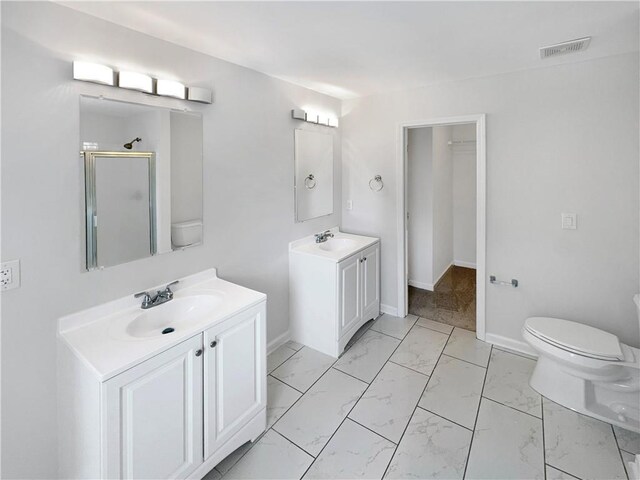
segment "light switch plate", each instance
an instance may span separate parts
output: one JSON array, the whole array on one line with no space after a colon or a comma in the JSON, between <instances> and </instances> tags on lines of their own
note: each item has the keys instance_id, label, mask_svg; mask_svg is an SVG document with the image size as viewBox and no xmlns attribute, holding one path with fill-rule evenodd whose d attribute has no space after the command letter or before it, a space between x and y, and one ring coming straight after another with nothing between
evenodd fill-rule
<instances>
[{"instance_id":1,"label":"light switch plate","mask_svg":"<svg viewBox=\"0 0 640 480\"><path fill-rule=\"evenodd\" d=\"M347 200L347 202L346 209L348 210L352 210L353 208L353 201L351 200Z\"/></svg>"},{"instance_id":2,"label":"light switch plate","mask_svg":"<svg viewBox=\"0 0 640 480\"><path fill-rule=\"evenodd\" d=\"M562 224L562 229L577 229L577 215L574 213L563 213L561 214Z\"/></svg>"},{"instance_id":3,"label":"light switch plate","mask_svg":"<svg viewBox=\"0 0 640 480\"><path fill-rule=\"evenodd\" d=\"M17 288L20 286L20 260L15 260L2 263L0 267L0 290L4 291Z\"/></svg>"}]
</instances>

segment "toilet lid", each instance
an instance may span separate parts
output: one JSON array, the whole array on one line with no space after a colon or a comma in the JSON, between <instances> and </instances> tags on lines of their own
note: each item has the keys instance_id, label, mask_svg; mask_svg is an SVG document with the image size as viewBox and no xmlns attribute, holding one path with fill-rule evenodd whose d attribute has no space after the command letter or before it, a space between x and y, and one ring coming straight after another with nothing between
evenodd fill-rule
<instances>
[{"instance_id":1,"label":"toilet lid","mask_svg":"<svg viewBox=\"0 0 640 480\"><path fill-rule=\"evenodd\" d=\"M547 342L580 355L607 360L623 360L624 356L618 338L614 335L590 326L566 320L546 317L533 317L526 320L525 327L531 334Z\"/></svg>"}]
</instances>

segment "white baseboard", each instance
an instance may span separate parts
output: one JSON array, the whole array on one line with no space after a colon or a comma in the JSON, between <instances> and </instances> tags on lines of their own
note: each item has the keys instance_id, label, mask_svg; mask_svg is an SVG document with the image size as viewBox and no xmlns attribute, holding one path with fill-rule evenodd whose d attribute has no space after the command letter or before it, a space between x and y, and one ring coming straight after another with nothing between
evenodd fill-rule
<instances>
[{"instance_id":1,"label":"white baseboard","mask_svg":"<svg viewBox=\"0 0 640 480\"><path fill-rule=\"evenodd\" d=\"M529 344L524 341L514 339L503 336L490 333L485 333L485 341L501 348L508 350L534 358L537 358L537 354Z\"/></svg>"},{"instance_id":2,"label":"white baseboard","mask_svg":"<svg viewBox=\"0 0 640 480\"><path fill-rule=\"evenodd\" d=\"M435 287L442 278L453 265L453 263L452 263L447 266L444 269L438 276L434 277L434 281L433 285L435 289Z\"/></svg>"},{"instance_id":3,"label":"white baseboard","mask_svg":"<svg viewBox=\"0 0 640 480\"><path fill-rule=\"evenodd\" d=\"M399 310L395 307L383 304L381 304L380 307L380 311L383 313L394 316L397 316Z\"/></svg>"},{"instance_id":4,"label":"white baseboard","mask_svg":"<svg viewBox=\"0 0 640 480\"><path fill-rule=\"evenodd\" d=\"M267 355L268 355L285 343L290 340L290 331L288 330L282 334L269 342L268 341L267 348Z\"/></svg>"},{"instance_id":5,"label":"white baseboard","mask_svg":"<svg viewBox=\"0 0 640 480\"><path fill-rule=\"evenodd\" d=\"M433 291L434 287L434 284L416 281L412 280L408 280L408 285L417 288L425 290Z\"/></svg>"},{"instance_id":6,"label":"white baseboard","mask_svg":"<svg viewBox=\"0 0 640 480\"><path fill-rule=\"evenodd\" d=\"M469 262L458 260L454 260L453 265L472 269L476 269L476 263Z\"/></svg>"}]
</instances>

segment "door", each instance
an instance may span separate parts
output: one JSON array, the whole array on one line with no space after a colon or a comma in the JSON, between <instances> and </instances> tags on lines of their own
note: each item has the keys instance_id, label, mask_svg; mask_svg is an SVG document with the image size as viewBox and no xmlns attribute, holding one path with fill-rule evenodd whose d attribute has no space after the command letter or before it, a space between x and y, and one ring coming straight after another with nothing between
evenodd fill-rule
<instances>
[{"instance_id":1,"label":"door","mask_svg":"<svg viewBox=\"0 0 640 480\"><path fill-rule=\"evenodd\" d=\"M361 268L360 266L362 257L358 254L348 258L338 264L338 278L339 316L337 338L339 339L342 335L347 330L361 319L362 312L361 295Z\"/></svg>"},{"instance_id":2,"label":"door","mask_svg":"<svg viewBox=\"0 0 640 480\"><path fill-rule=\"evenodd\" d=\"M205 348L205 371L204 375L205 395L204 431L205 439L205 458L207 458L266 406L266 338L265 334L266 316L265 304L262 303L204 332Z\"/></svg>"},{"instance_id":3,"label":"door","mask_svg":"<svg viewBox=\"0 0 640 480\"><path fill-rule=\"evenodd\" d=\"M203 462L202 421L203 398L202 385L203 360L202 335L198 335L105 382L103 393L106 454L105 467L106 478L145 479L184 478Z\"/></svg>"},{"instance_id":4,"label":"door","mask_svg":"<svg viewBox=\"0 0 640 480\"><path fill-rule=\"evenodd\" d=\"M364 251L362 255L363 310L363 314L367 317L365 320L369 320L378 316L379 312L380 296L379 274L380 264L380 251L379 244L377 243Z\"/></svg>"}]
</instances>

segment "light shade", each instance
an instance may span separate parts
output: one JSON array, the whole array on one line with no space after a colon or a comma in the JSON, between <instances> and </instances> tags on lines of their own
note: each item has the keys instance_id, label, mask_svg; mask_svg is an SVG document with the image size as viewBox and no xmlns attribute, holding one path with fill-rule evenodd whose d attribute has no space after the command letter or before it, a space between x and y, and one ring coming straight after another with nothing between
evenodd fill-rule
<instances>
[{"instance_id":1,"label":"light shade","mask_svg":"<svg viewBox=\"0 0 640 480\"><path fill-rule=\"evenodd\" d=\"M208 89L199 87L188 87L188 93L187 100L203 103L210 104L212 103L212 91Z\"/></svg>"},{"instance_id":2,"label":"light shade","mask_svg":"<svg viewBox=\"0 0 640 480\"><path fill-rule=\"evenodd\" d=\"M114 77L112 69L104 65L78 61L73 61L73 78L77 80L93 82L113 86L114 84Z\"/></svg>"},{"instance_id":3,"label":"light shade","mask_svg":"<svg viewBox=\"0 0 640 480\"><path fill-rule=\"evenodd\" d=\"M306 114L304 110L298 109L293 109L292 112L292 118L300 120L306 120Z\"/></svg>"},{"instance_id":4,"label":"light shade","mask_svg":"<svg viewBox=\"0 0 640 480\"><path fill-rule=\"evenodd\" d=\"M338 118L334 117L329 117L329 121L328 125L331 127L337 127L339 126L339 122Z\"/></svg>"},{"instance_id":5,"label":"light shade","mask_svg":"<svg viewBox=\"0 0 640 480\"><path fill-rule=\"evenodd\" d=\"M318 115L318 124L327 125L329 125L329 117L326 115Z\"/></svg>"},{"instance_id":6,"label":"light shade","mask_svg":"<svg viewBox=\"0 0 640 480\"><path fill-rule=\"evenodd\" d=\"M318 114L314 112L306 112L306 121L309 122L314 123L318 123Z\"/></svg>"},{"instance_id":7,"label":"light shade","mask_svg":"<svg viewBox=\"0 0 640 480\"><path fill-rule=\"evenodd\" d=\"M150 76L135 72L123 71L119 73L118 80L118 86L122 88L136 90L148 93L153 93L153 80Z\"/></svg>"},{"instance_id":8,"label":"light shade","mask_svg":"<svg viewBox=\"0 0 640 480\"><path fill-rule=\"evenodd\" d=\"M157 79L156 92L159 95L173 97L181 99L185 99L186 95L186 90L185 85L179 82L170 80Z\"/></svg>"}]
</instances>

